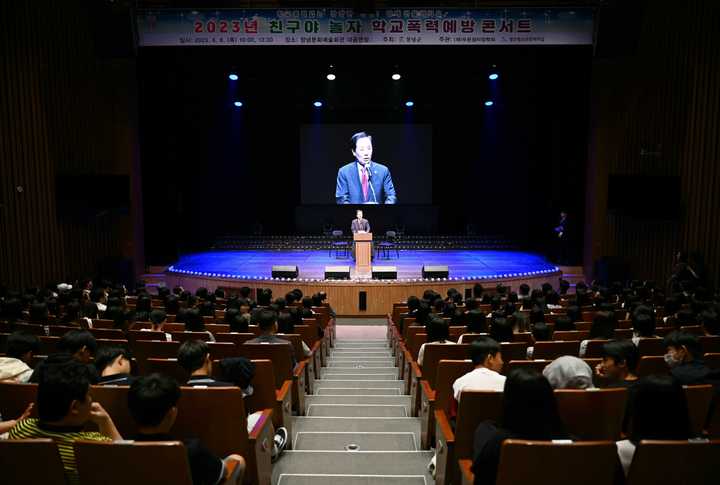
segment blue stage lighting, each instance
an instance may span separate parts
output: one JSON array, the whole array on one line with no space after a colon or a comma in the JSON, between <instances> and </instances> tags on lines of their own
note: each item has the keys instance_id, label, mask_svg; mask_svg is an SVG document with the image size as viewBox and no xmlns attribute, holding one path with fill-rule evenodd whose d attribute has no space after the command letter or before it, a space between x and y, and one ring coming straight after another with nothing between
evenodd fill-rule
<instances>
[{"instance_id":1,"label":"blue stage lighting","mask_svg":"<svg viewBox=\"0 0 720 485\"><path fill-rule=\"evenodd\" d=\"M492 100L488 100L486 101L485 101L484 105L487 107L493 106L494 102Z\"/></svg>"},{"instance_id":2,"label":"blue stage lighting","mask_svg":"<svg viewBox=\"0 0 720 485\"><path fill-rule=\"evenodd\" d=\"M239 107L238 108L243 106L243 103L240 101L236 101L233 103L235 107Z\"/></svg>"},{"instance_id":3,"label":"blue stage lighting","mask_svg":"<svg viewBox=\"0 0 720 485\"><path fill-rule=\"evenodd\" d=\"M492 73L488 76L490 80L497 80L499 76L497 73Z\"/></svg>"},{"instance_id":4,"label":"blue stage lighting","mask_svg":"<svg viewBox=\"0 0 720 485\"><path fill-rule=\"evenodd\" d=\"M237 74L233 73L232 73L227 77L232 81L237 81L239 78Z\"/></svg>"},{"instance_id":5,"label":"blue stage lighting","mask_svg":"<svg viewBox=\"0 0 720 485\"><path fill-rule=\"evenodd\" d=\"M314 101L313 104L314 107L319 108L323 106L323 103L321 101L317 100L318 101Z\"/></svg>"},{"instance_id":6,"label":"blue stage lighting","mask_svg":"<svg viewBox=\"0 0 720 485\"><path fill-rule=\"evenodd\" d=\"M408 107L412 107L414 106L414 102L411 100L409 100L405 102L405 106Z\"/></svg>"}]
</instances>

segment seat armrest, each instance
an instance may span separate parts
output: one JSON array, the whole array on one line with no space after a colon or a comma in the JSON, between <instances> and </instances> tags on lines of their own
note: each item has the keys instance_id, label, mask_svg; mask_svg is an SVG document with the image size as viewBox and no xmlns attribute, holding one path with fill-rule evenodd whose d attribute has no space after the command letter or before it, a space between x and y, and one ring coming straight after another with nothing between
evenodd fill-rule
<instances>
[{"instance_id":1,"label":"seat armrest","mask_svg":"<svg viewBox=\"0 0 720 485\"><path fill-rule=\"evenodd\" d=\"M462 459L458 461L461 474L461 481L462 485L473 485L474 479L474 474L471 469L472 467L472 460L468 459Z\"/></svg>"},{"instance_id":2,"label":"seat armrest","mask_svg":"<svg viewBox=\"0 0 720 485\"><path fill-rule=\"evenodd\" d=\"M426 396L428 401L434 401L435 399L436 391L432 390L427 380L421 380L420 383L421 388L421 392L423 396Z\"/></svg>"},{"instance_id":3,"label":"seat armrest","mask_svg":"<svg viewBox=\"0 0 720 485\"><path fill-rule=\"evenodd\" d=\"M436 485L444 485L450 483L457 483L459 479L455 462L454 464L455 456L454 441L455 437L447 415L444 410L435 410L434 413L435 420L436 448L435 454L436 458Z\"/></svg>"},{"instance_id":4,"label":"seat armrest","mask_svg":"<svg viewBox=\"0 0 720 485\"><path fill-rule=\"evenodd\" d=\"M274 429L272 423L272 409L263 409L260 417L254 427L248 434L250 456L245 457L248 468L246 472L246 480L257 483L260 485L270 485L272 473L271 454L274 442Z\"/></svg>"},{"instance_id":5,"label":"seat armrest","mask_svg":"<svg viewBox=\"0 0 720 485\"><path fill-rule=\"evenodd\" d=\"M293 377L296 379L301 378L299 377L304 376L304 372L306 364L306 361L301 361L296 365L293 371Z\"/></svg>"},{"instance_id":6,"label":"seat armrest","mask_svg":"<svg viewBox=\"0 0 720 485\"><path fill-rule=\"evenodd\" d=\"M252 440L256 440L261 437L268 429L272 430L272 409L266 408L261 411L261 415L252 430L249 431L248 435L248 439Z\"/></svg>"},{"instance_id":7,"label":"seat armrest","mask_svg":"<svg viewBox=\"0 0 720 485\"><path fill-rule=\"evenodd\" d=\"M285 380L282 385L280 389L276 390L276 401L280 402L284 401L289 398L291 391L292 385L292 381L288 380Z\"/></svg>"}]
</instances>

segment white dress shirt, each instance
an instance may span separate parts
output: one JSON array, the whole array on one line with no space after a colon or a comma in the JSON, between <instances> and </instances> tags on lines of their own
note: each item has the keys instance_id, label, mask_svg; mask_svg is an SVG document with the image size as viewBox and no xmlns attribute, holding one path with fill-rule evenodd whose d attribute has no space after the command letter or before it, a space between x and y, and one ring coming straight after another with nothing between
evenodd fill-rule
<instances>
[{"instance_id":1,"label":"white dress shirt","mask_svg":"<svg viewBox=\"0 0 720 485\"><path fill-rule=\"evenodd\" d=\"M497 391L502 392L504 388L506 377L490 369L483 367L479 367L457 379L453 384L453 391L455 399L459 401L460 395L463 390Z\"/></svg>"}]
</instances>

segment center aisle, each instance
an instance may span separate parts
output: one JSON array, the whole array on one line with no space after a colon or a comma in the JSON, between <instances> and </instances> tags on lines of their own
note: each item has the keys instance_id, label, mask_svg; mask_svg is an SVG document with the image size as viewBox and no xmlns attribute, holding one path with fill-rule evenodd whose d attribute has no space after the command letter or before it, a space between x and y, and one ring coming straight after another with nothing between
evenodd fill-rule
<instances>
[{"instance_id":1,"label":"center aisle","mask_svg":"<svg viewBox=\"0 0 720 485\"><path fill-rule=\"evenodd\" d=\"M373 485L377 484L426 485L433 483L426 467L433 455L432 451L419 451L420 420L409 416L410 397L402 394L402 381L398 380L398 372L386 339L366 340L338 339L328 359L328 367L322 368L321 379L315 381L315 394L306 396L306 416L294 418L293 450L285 452L273 469L273 485L325 485L341 483L345 485Z\"/></svg>"}]
</instances>

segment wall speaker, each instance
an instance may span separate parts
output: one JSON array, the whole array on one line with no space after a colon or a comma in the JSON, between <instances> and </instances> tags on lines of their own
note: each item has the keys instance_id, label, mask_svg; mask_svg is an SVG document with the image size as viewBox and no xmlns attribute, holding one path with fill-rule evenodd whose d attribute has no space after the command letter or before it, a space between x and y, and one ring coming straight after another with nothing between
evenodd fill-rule
<instances>
[{"instance_id":1,"label":"wall speaker","mask_svg":"<svg viewBox=\"0 0 720 485\"><path fill-rule=\"evenodd\" d=\"M397 279L397 266L372 266L372 279Z\"/></svg>"},{"instance_id":2,"label":"wall speaker","mask_svg":"<svg viewBox=\"0 0 720 485\"><path fill-rule=\"evenodd\" d=\"M425 266L425 264L422 269L422 276L424 279L431 278L449 278L449 270L448 266L444 265Z\"/></svg>"},{"instance_id":3,"label":"wall speaker","mask_svg":"<svg viewBox=\"0 0 720 485\"><path fill-rule=\"evenodd\" d=\"M350 266L325 266L325 279L331 280L336 279L350 279Z\"/></svg>"},{"instance_id":4,"label":"wall speaker","mask_svg":"<svg viewBox=\"0 0 720 485\"><path fill-rule=\"evenodd\" d=\"M297 279L299 272L297 266L289 265L276 265L278 266L273 265L271 274L273 278L292 278Z\"/></svg>"}]
</instances>

